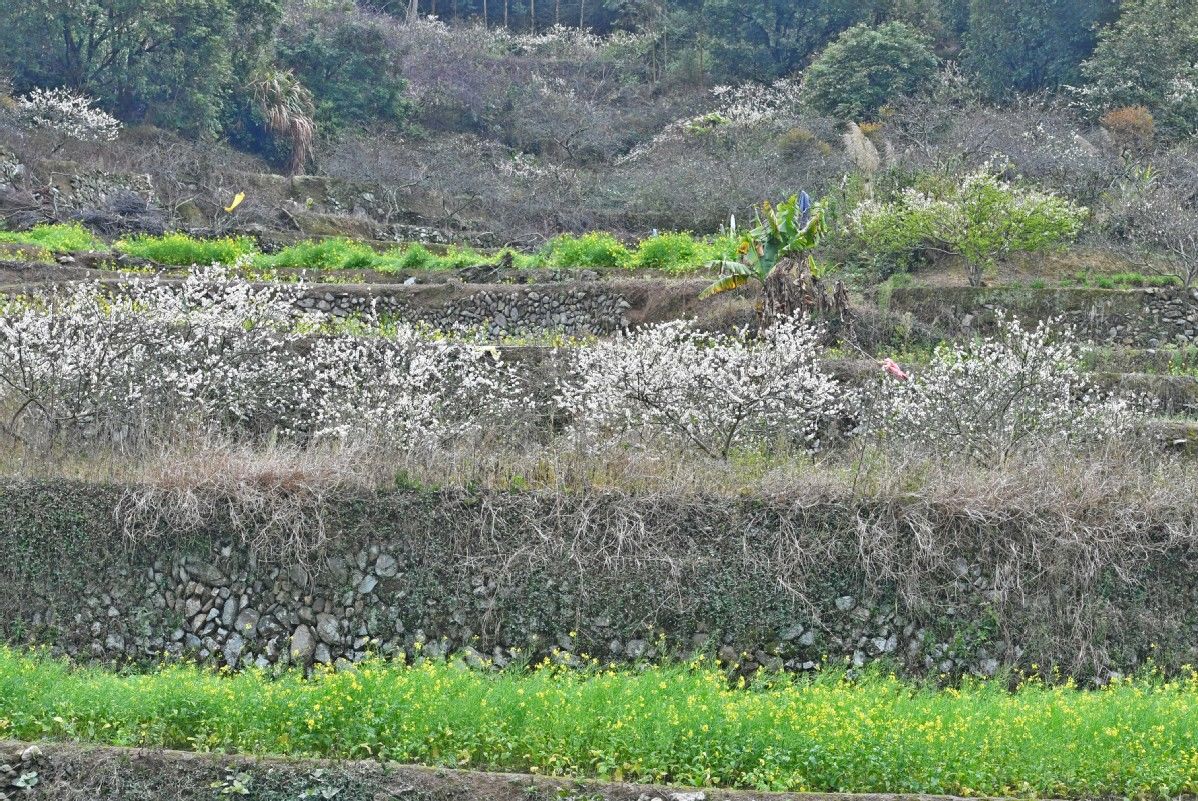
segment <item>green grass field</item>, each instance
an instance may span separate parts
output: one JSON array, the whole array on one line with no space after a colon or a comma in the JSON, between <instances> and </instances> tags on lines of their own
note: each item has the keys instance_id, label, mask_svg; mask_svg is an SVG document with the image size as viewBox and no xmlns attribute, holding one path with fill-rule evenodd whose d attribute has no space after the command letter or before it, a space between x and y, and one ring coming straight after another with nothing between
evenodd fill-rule
<instances>
[{"instance_id":1,"label":"green grass field","mask_svg":"<svg viewBox=\"0 0 1198 801\"><path fill-rule=\"evenodd\" d=\"M175 665L141 676L72 667L44 658L2 649L0 656L0 738L63 738L110 744L292 755L390 759L404 762L670 783L798 791L907 792L1075 797L1102 795L1163 798L1198 791L1198 679L1140 678L1089 692L1030 679L1013 693L994 683L967 684L958 689L919 688L879 673L853 681L831 674L812 680L775 677L748 687L730 686L724 674L710 665L578 671L545 668L491 673L431 661L412 666L376 661L342 673L319 672L309 680L294 672L273 679L253 671L230 675Z\"/></svg>"}]
</instances>

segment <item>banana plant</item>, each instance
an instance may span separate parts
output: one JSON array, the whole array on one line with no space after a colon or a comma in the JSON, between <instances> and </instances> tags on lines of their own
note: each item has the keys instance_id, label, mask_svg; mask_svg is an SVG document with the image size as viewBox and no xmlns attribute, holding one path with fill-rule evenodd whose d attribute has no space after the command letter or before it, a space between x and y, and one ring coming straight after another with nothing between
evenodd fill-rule
<instances>
[{"instance_id":1,"label":"banana plant","mask_svg":"<svg viewBox=\"0 0 1198 801\"><path fill-rule=\"evenodd\" d=\"M776 266L784 260L797 258L800 253L808 252L808 263L814 275L819 269L810 253L818 244L825 230L824 214L818 204L813 205L805 192L776 205L766 201L757 209L754 227L743 234L738 243L738 260L722 260L715 262L726 273L701 293L700 298L704 299L740 288L755 280L764 285Z\"/></svg>"}]
</instances>

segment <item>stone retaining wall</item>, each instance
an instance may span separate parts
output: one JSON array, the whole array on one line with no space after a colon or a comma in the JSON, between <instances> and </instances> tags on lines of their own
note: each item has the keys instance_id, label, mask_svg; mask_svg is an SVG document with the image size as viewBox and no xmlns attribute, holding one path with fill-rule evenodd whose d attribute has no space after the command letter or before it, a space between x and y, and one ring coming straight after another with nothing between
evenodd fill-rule
<instances>
[{"instance_id":1,"label":"stone retaining wall","mask_svg":"<svg viewBox=\"0 0 1198 801\"><path fill-rule=\"evenodd\" d=\"M135 543L122 534L120 522L133 489L61 482L0 484L0 620L10 642L48 644L79 659L115 662L187 657L230 667L329 664L362 659L371 653L415 657L460 654L470 662L502 665L515 658L641 660L710 653L750 671L759 667L811 670L830 663L859 665L884 657L909 674L993 673L1005 665L1060 664L1080 677L1132 670L1149 657L1171 667L1198 658L1198 586L1191 579L1196 552L1162 533L1160 549L1105 543L1115 561L1089 579L1082 576L1093 555L1081 548L1048 548L1049 565L1034 516L991 529L981 517L891 504L668 498L408 491L351 494L320 506L330 543L304 560L249 551L229 520L215 520L203 531L181 532L167 521ZM924 529L966 538L932 556L917 550L909 532ZM894 527L887 556L864 542Z\"/></svg>"},{"instance_id":2,"label":"stone retaining wall","mask_svg":"<svg viewBox=\"0 0 1198 801\"><path fill-rule=\"evenodd\" d=\"M700 303L696 298L706 285L703 281L633 281L601 280L519 285L486 284L384 285L319 285L303 290L301 306L344 317L365 312L372 307L384 313L445 328L464 325L489 329L491 335L553 329L571 335L604 335L633 325L691 316L714 328L730 328L751 321L752 294ZM1018 288L979 289L963 288L907 288L894 290L888 302L889 311L907 315L948 337L988 329L1000 311L1029 323L1054 318L1073 328L1081 339L1096 343L1144 348L1198 344L1198 290L1164 289L1116 290L1063 289L1037 290Z\"/></svg>"},{"instance_id":3,"label":"stone retaining wall","mask_svg":"<svg viewBox=\"0 0 1198 801\"><path fill-rule=\"evenodd\" d=\"M338 317L347 317L372 311L407 320L420 320L440 329L450 329L461 326L486 329L492 336L529 331L555 330L570 335L604 335L626 328L630 322L626 313L631 305L624 297L599 283L589 284L535 286L514 288L492 287L463 288L460 293L442 303L422 305L419 294L392 287L369 290L339 290L331 285L301 290L298 302L301 308L326 312Z\"/></svg>"},{"instance_id":4,"label":"stone retaining wall","mask_svg":"<svg viewBox=\"0 0 1198 801\"><path fill-rule=\"evenodd\" d=\"M911 314L916 320L952 333L987 329L999 310L1025 321L1059 318L1085 338L1098 343L1147 348L1198 343L1198 291L1175 288L1156 288L1125 290L1080 289L1076 288L1036 289L1017 287L982 288L958 287L905 287L892 290L887 303L891 311Z\"/></svg>"}]
</instances>

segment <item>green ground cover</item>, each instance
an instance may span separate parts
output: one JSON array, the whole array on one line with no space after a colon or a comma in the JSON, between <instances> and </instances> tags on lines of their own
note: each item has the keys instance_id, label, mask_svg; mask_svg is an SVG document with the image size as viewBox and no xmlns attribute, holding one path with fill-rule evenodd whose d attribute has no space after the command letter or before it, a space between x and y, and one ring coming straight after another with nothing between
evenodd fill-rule
<instances>
[{"instance_id":1,"label":"green ground cover","mask_svg":"<svg viewBox=\"0 0 1198 801\"><path fill-rule=\"evenodd\" d=\"M80 251L101 250L105 248L104 243L96 239L87 229L76 223L66 224L38 225L27 231L16 232L0 231L0 243L27 244L37 246L52 253L62 253Z\"/></svg>"},{"instance_id":2,"label":"green ground cover","mask_svg":"<svg viewBox=\"0 0 1198 801\"><path fill-rule=\"evenodd\" d=\"M231 264L241 257L256 253L256 246L253 240L247 237L226 237L206 239L195 238L183 233L169 233L161 236L144 235L117 241L114 246L120 252L166 265L177 266L205 265L215 263Z\"/></svg>"},{"instance_id":3,"label":"green ground cover","mask_svg":"<svg viewBox=\"0 0 1198 801\"><path fill-rule=\"evenodd\" d=\"M579 236L561 235L531 254L512 250L489 254L467 246L451 246L443 253L436 253L418 243L397 246L387 250L377 250L367 244L343 237L300 242L269 254L259 252L252 241L244 237L201 239L177 232L161 236L140 236L118 241L113 247L120 252L170 266L217 263L230 264L247 257L255 270L298 269L334 270L354 269L390 272L409 270L447 270L486 264L497 264L507 257L515 268L646 269L678 275L704 270L712 261L733 257L734 244L728 237L698 238L687 232L670 232L652 235L630 249L610 234L598 232Z\"/></svg>"},{"instance_id":4,"label":"green ground cover","mask_svg":"<svg viewBox=\"0 0 1198 801\"><path fill-rule=\"evenodd\" d=\"M712 664L629 669L473 671L457 664L425 662L412 666L375 661L341 672L318 671L311 679L294 672L273 679L253 670L228 675L175 664L143 676L76 668L46 658L0 649L0 738L66 738L112 744L294 755L389 759L405 762L675 783L801 791L910 792L1071 797L1101 796L1166 797L1198 792L1198 677L1168 680L1152 675L1089 691L1029 678L1014 693L998 682L966 684L956 689L921 688L875 671L854 681L830 672L814 679L774 676L747 686L733 684Z\"/></svg>"},{"instance_id":5,"label":"green ground cover","mask_svg":"<svg viewBox=\"0 0 1198 801\"><path fill-rule=\"evenodd\" d=\"M712 261L732 257L732 242L725 238L703 239L684 232L671 232L648 237L630 249L607 233L559 236L534 253L511 251L488 253L464 246L451 246L443 253L436 253L420 244L401 245L381 252L361 242L342 237L301 242L270 254L260 253L247 238L197 239L181 233L156 237L145 236L118 241L115 246L120 252L176 267L217 262L230 264L247 255L256 269L300 268L325 270L370 269L384 271L417 270L446 270L499 262L507 254L515 268L578 268L649 269L674 274L686 274L705 269Z\"/></svg>"}]
</instances>

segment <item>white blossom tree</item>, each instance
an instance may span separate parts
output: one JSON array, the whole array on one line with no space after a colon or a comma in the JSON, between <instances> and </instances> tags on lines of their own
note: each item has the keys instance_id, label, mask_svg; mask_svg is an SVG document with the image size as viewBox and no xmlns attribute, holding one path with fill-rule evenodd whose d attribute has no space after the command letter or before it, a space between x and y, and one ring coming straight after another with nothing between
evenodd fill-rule
<instances>
[{"instance_id":1,"label":"white blossom tree","mask_svg":"<svg viewBox=\"0 0 1198 801\"><path fill-rule=\"evenodd\" d=\"M944 456L962 455L982 465L1001 464L1017 454L1032 449L1113 439L1129 432L1140 418L1139 403L1125 397L1102 397L1081 373L1078 347L1073 338L1050 321L1029 330L1018 322L1000 316L996 334L940 347L929 364L910 375L890 371L896 380L886 380L871 427L877 433Z\"/></svg>"},{"instance_id":2,"label":"white blossom tree","mask_svg":"<svg viewBox=\"0 0 1198 801\"><path fill-rule=\"evenodd\" d=\"M46 90L36 89L16 100L17 111L31 126L50 130L60 137L52 152L58 152L68 140L87 141L111 141L116 139L121 127L119 120L93 105L95 101L87 96L64 88Z\"/></svg>"},{"instance_id":3,"label":"white blossom tree","mask_svg":"<svg viewBox=\"0 0 1198 801\"><path fill-rule=\"evenodd\" d=\"M298 313L292 287L259 288L215 268L197 270L181 285L134 279L113 288L87 283L60 288L49 296L12 300L0 319L0 424L13 437L41 446L101 439L133 444L156 433L193 425L247 436L270 435L297 441L366 436L405 448L423 447L492 430L509 415L522 388L509 369L487 351L462 342L430 341L410 326L383 327L368 320L355 332L331 326L331 317Z\"/></svg>"},{"instance_id":4,"label":"white blossom tree","mask_svg":"<svg viewBox=\"0 0 1198 801\"><path fill-rule=\"evenodd\" d=\"M696 449L710 457L725 459L737 447L766 444L783 438L812 451L820 447L820 434L841 409L841 386L818 363L819 330L790 321L780 321L757 340L742 334L708 333L680 320L651 326L575 351L558 387L559 402L570 418L576 435L612 442L631 434L653 439L665 436L680 447Z\"/></svg>"}]
</instances>

